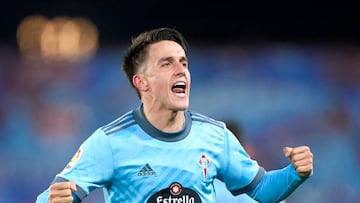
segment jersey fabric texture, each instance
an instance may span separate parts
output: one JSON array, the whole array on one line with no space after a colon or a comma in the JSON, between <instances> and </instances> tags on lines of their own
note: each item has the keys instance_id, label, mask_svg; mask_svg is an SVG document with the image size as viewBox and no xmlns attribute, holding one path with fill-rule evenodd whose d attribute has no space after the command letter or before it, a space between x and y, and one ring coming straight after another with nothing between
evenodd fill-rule
<instances>
[{"instance_id":1,"label":"jersey fabric texture","mask_svg":"<svg viewBox=\"0 0 360 203\"><path fill-rule=\"evenodd\" d=\"M158 130L146 120L141 106L125 114L114 121L96 130L80 147L72 159L62 172L55 177L54 182L75 181L77 188L73 195L75 202L80 201L96 188L104 188L105 202L109 203L130 202L201 202L206 203L215 202L215 192L213 182L216 178L224 182L228 190L235 195L253 190L258 184L266 172L259 166L256 161L252 160L230 130L227 129L224 123L190 111L185 111L185 123L181 131L174 133L166 133ZM48 198L49 189L38 196L38 202Z\"/></svg>"}]
</instances>

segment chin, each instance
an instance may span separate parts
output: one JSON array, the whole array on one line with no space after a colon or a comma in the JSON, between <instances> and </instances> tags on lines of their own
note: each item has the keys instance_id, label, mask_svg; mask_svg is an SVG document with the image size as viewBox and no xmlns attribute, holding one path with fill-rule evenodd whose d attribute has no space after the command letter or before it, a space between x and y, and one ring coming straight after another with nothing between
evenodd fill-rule
<instances>
[{"instance_id":1,"label":"chin","mask_svg":"<svg viewBox=\"0 0 360 203\"><path fill-rule=\"evenodd\" d=\"M188 107L184 108L180 108L177 110L181 111L185 111L187 108Z\"/></svg>"},{"instance_id":2,"label":"chin","mask_svg":"<svg viewBox=\"0 0 360 203\"><path fill-rule=\"evenodd\" d=\"M177 98L169 100L170 103L168 103L172 108L173 109L178 111L182 111L187 109L189 106L189 100L188 98L184 98L178 99L180 98Z\"/></svg>"},{"instance_id":3,"label":"chin","mask_svg":"<svg viewBox=\"0 0 360 203\"><path fill-rule=\"evenodd\" d=\"M185 110L190 106L187 104L183 104L179 105L175 105L175 109L179 111L184 111Z\"/></svg>"}]
</instances>

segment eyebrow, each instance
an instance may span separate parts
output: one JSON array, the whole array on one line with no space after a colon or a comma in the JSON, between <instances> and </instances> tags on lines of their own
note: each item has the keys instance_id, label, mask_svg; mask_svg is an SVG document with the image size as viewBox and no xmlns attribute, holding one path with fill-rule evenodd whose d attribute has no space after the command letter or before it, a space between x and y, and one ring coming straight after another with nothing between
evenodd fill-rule
<instances>
[{"instance_id":1,"label":"eyebrow","mask_svg":"<svg viewBox=\"0 0 360 203\"><path fill-rule=\"evenodd\" d=\"M164 61L172 61L176 59L172 56L168 57L159 58L161 59L157 62L160 63ZM180 62L188 61L188 58L185 56L183 56L180 58Z\"/></svg>"}]
</instances>

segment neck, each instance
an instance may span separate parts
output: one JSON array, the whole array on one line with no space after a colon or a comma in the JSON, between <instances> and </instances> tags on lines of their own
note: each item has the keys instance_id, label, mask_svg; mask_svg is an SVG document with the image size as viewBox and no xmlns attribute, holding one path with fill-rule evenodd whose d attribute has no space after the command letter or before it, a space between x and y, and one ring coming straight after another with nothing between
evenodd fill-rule
<instances>
[{"instance_id":1,"label":"neck","mask_svg":"<svg viewBox=\"0 0 360 203\"><path fill-rule=\"evenodd\" d=\"M183 127L185 120L184 111L172 110L158 110L145 105L143 107L143 111L146 118L153 126L160 130L164 132L176 132L180 131Z\"/></svg>"}]
</instances>

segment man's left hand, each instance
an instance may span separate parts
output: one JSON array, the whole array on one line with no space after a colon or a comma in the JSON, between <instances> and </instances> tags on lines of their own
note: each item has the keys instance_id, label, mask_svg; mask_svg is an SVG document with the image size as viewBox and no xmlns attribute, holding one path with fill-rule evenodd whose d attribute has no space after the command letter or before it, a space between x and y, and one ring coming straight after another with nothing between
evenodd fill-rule
<instances>
[{"instance_id":1,"label":"man's left hand","mask_svg":"<svg viewBox=\"0 0 360 203\"><path fill-rule=\"evenodd\" d=\"M285 156L288 157L291 162L295 168L298 174L302 177L308 177L311 173L313 169L313 155L309 147L307 146L300 146L298 147L293 147L295 148L288 147L284 147L283 151L284 151Z\"/></svg>"}]
</instances>

